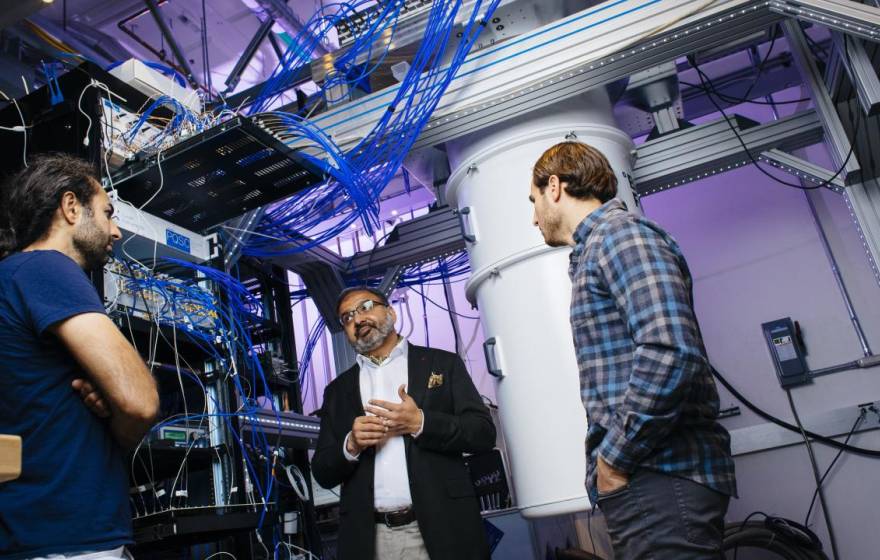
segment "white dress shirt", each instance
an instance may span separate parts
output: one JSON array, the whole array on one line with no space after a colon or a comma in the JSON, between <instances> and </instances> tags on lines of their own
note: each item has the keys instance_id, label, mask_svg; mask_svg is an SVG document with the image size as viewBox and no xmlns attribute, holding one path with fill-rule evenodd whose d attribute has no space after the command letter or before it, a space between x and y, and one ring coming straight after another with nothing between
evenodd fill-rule
<instances>
[{"instance_id":1,"label":"white dress shirt","mask_svg":"<svg viewBox=\"0 0 880 560\"><path fill-rule=\"evenodd\" d=\"M406 508L412 505L405 449L404 436L396 436L389 439L377 447L374 476L374 506L377 511L392 511ZM368 406L371 399L383 400L396 403L400 402L397 388L408 383L408 342L402 338L383 363L378 365L364 355L358 355L356 359L360 369L359 384L362 402L364 407ZM343 451L346 458L354 463L360 457L348 453L347 444L351 431L343 441ZM412 436L417 438L421 430ZM422 421L424 425L424 415Z\"/></svg>"}]
</instances>

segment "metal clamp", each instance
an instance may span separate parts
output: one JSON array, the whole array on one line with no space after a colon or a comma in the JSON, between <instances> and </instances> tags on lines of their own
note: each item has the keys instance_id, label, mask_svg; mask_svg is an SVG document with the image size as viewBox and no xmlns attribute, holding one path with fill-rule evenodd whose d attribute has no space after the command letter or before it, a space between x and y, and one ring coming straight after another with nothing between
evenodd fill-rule
<instances>
[{"instance_id":1,"label":"metal clamp","mask_svg":"<svg viewBox=\"0 0 880 560\"><path fill-rule=\"evenodd\" d=\"M486 360L488 373L500 379L504 377L501 367L500 367L496 353L497 344L497 340L495 337L491 337L483 343L484 354Z\"/></svg>"},{"instance_id":2,"label":"metal clamp","mask_svg":"<svg viewBox=\"0 0 880 560\"><path fill-rule=\"evenodd\" d=\"M463 238L464 238L466 242L473 243L477 243L477 237L470 228L470 220L466 217L471 214L471 207L463 207L458 212L458 216Z\"/></svg>"}]
</instances>

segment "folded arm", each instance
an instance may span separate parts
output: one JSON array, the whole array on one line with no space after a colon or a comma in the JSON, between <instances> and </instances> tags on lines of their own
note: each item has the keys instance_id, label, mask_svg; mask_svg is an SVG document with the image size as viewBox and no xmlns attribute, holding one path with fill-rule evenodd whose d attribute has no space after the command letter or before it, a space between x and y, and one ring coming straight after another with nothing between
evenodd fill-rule
<instances>
[{"instance_id":1,"label":"folded arm","mask_svg":"<svg viewBox=\"0 0 880 560\"><path fill-rule=\"evenodd\" d=\"M117 441L126 448L133 448L149 430L157 415L159 402L155 381L138 353L106 315L99 313L83 313L54 324L50 329L67 348L100 392L110 412L110 429Z\"/></svg>"}]
</instances>

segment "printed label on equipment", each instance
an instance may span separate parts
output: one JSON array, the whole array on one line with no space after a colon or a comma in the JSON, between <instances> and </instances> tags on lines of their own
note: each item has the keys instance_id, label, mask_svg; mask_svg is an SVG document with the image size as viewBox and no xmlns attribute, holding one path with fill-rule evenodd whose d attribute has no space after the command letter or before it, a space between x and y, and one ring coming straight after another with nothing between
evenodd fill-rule
<instances>
[{"instance_id":1,"label":"printed label on equipment","mask_svg":"<svg viewBox=\"0 0 880 560\"><path fill-rule=\"evenodd\" d=\"M791 336L786 335L774 337L772 341L777 351L778 358L780 362L797 359L797 354Z\"/></svg>"},{"instance_id":2,"label":"printed label on equipment","mask_svg":"<svg viewBox=\"0 0 880 560\"><path fill-rule=\"evenodd\" d=\"M191 252L191 239L170 229L166 229L166 244L171 247L182 251L188 254Z\"/></svg>"}]
</instances>

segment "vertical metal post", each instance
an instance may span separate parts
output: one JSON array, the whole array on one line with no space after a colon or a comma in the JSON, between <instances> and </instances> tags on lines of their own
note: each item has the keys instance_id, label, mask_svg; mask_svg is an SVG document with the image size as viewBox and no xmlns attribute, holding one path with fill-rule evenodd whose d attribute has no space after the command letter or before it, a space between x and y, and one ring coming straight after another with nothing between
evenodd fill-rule
<instances>
[{"instance_id":1,"label":"vertical metal post","mask_svg":"<svg viewBox=\"0 0 880 560\"><path fill-rule=\"evenodd\" d=\"M204 82L206 87L208 99L209 101L213 100L213 92L208 42L206 4L206 0L202 0L201 37L203 53L203 62Z\"/></svg>"},{"instance_id":2,"label":"vertical metal post","mask_svg":"<svg viewBox=\"0 0 880 560\"><path fill-rule=\"evenodd\" d=\"M448 303L448 309L450 316L450 320L455 323L454 333L455 341L455 346L458 350L459 356L462 360L466 360L467 356L463 354L464 350L464 343L461 331L461 327L458 321L456 308L454 300L454 296L448 278L443 278L443 287L445 298Z\"/></svg>"},{"instance_id":3,"label":"vertical metal post","mask_svg":"<svg viewBox=\"0 0 880 560\"><path fill-rule=\"evenodd\" d=\"M783 28L790 45L792 53L806 85L812 94L815 107L825 130L825 138L833 161L836 167L844 169L842 174L847 184L845 198L860 236L865 247L869 263L880 285L880 272L877 265L880 260L880 183L875 179L860 180L861 169L845 128L818 71L816 64L809 51L803 31L797 21L789 19L783 23ZM852 130L856 130L855 123L850 123Z\"/></svg>"},{"instance_id":4,"label":"vertical metal post","mask_svg":"<svg viewBox=\"0 0 880 560\"><path fill-rule=\"evenodd\" d=\"M262 22L259 28L239 58L229 75L225 80L226 92L230 92L235 89L239 82L242 74L248 65L264 39L268 36L274 23L273 18L268 18Z\"/></svg>"},{"instance_id":5,"label":"vertical metal post","mask_svg":"<svg viewBox=\"0 0 880 560\"><path fill-rule=\"evenodd\" d=\"M827 142L835 165L839 168L844 168L843 177L849 179L860 171L859 163L852 153L851 143L836 111L832 100L808 46L806 39L798 21L789 18L782 25L786 37L789 43L792 55L799 69L805 85L810 92L817 112L823 125Z\"/></svg>"},{"instance_id":6,"label":"vertical metal post","mask_svg":"<svg viewBox=\"0 0 880 560\"><path fill-rule=\"evenodd\" d=\"M820 219L814 203L812 199L810 191L803 191L824 252L827 259L828 259L835 282L842 297L849 317L858 338L864 356L869 356L873 355L860 321L856 312L850 295L847 289L841 274L837 260L833 253L826 233ZM801 185L806 185L805 181L801 180Z\"/></svg>"},{"instance_id":7,"label":"vertical metal post","mask_svg":"<svg viewBox=\"0 0 880 560\"><path fill-rule=\"evenodd\" d=\"M871 350L842 275L836 258L830 244L827 234L820 218L813 199L814 191L804 189L803 193L805 197L825 255L828 260L835 282L843 300L849 317L859 340L864 356L872 356ZM779 120L779 114L773 102L772 94L765 97L772 109L775 120ZM809 184L803 179L798 179L801 185L805 187ZM753 56L758 55L754 52Z\"/></svg>"},{"instance_id":8,"label":"vertical metal post","mask_svg":"<svg viewBox=\"0 0 880 560\"><path fill-rule=\"evenodd\" d=\"M880 80L862 41L849 37L842 33L832 31L832 38L839 57L843 66L853 85L865 116L870 116L880 113Z\"/></svg>"},{"instance_id":9,"label":"vertical metal post","mask_svg":"<svg viewBox=\"0 0 880 560\"><path fill-rule=\"evenodd\" d=\"M243 247L248 241L259 224L265 214L265 207L259 207L249 211L243 215L236 221L234 226L230 226L233 231L224 248L224 267L227 272L231 271L241 256Z\"/></svg>"},{"instance_id":10,"label":"vertical metal post","mask_svg":"<svg viewBox=\"0 0 880 560\"><path fill-rule=\"evenodd\" d=\"M209 440L211 447L216 449L227 444L226 428L218 414L222 412L218 407L224 400L225 391L223 381L218 378L215 382L206 385L207 395L208 426ZM228 499L232 499L233 488L228 474L234 466L226 464L229 458L224 460L218 457L217 461L212 461L212 469L214 497L214 503L218 506L228 505ZM207 361L204 368L206 375L214 371L213 362ZM224 494L224 489L228 490L228 494Z\"/></svg>"},{"instance_id":11,"label":"vertical metal post","mask_svg":"<svg viewBox=\"0 0 880 560\"><path fill-rule=\"evenodd\" d=\"M187 81L197 90L200 86L189 64L188 60L185 56L171 33L170 29L158 10L155 0L143 0L157 24L163 37L167 41L179 64L184 70Z\"/></svg>"},{"instance_id":12,"label":"vertical metal post","mask_svg":"<svg viewBox=\"0 0 880 560\"><path fill-rule=\"evenodd\" d=\"M348 340L344 331L332 332L331 338L332 342L334 359L337 375L352 367L356 362L356 353Z\"/></svg>"}]
</instances>

